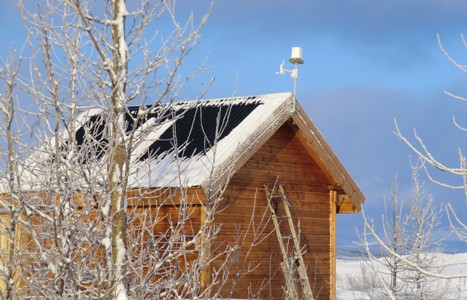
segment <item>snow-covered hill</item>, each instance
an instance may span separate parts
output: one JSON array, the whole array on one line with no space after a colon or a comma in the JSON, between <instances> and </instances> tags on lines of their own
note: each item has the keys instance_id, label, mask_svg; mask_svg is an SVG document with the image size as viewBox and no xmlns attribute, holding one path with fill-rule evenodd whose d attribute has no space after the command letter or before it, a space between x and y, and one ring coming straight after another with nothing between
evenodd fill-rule
<instances>
[{"instance_id":1,"label":"snow-covered hill","mask_svg":"<svg viewBox=\"0 0 467 300\"><path fill-rule=\"evenodd\" d=\"M372 268L367 260L360 258L354 253L351 255L345 256L339 255L340 258L337 261L337 299L344 300L371 299L380 299L375 293L375 287L381 286L378 277L374 275L377 269L380 275L384 273L384 267L380 264L374 264L375 269ZM442 289L446 289L446 294L441 298L445 300L462 299L467 299L467 253L449 254L438 254L445 267L442 272L445 275L465 274L465 278L446 280L441 283L438 288ZM435 282L432 286L436 287L438 286Z\"/></svg>"}]
</instances>

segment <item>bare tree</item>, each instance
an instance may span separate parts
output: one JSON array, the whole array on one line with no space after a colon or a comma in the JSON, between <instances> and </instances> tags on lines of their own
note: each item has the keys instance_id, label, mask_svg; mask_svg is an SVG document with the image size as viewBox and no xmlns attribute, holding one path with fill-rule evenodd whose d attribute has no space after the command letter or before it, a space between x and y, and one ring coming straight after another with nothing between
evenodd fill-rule
<instances>
[{"instance_id":1,"label":"bare tree","mask_svg":"<svg viewBox=\"0 0 467 300\"><path fill-rule=\"evenodd\" d=\"M440 224L442 211L434 204L432 196L425 192L424 182L420 181L419 172L422 166L421 164L412 165L412 196L409 213L410 219L409 237L408 242L411 248L409 255L409 259L422 268L422 269L441 273L444 268L442 258L437 254L441 249L441 240L434 237L434 231ZM408 278L413 285L417 299L439 299L447 293L447 283L425 275L417 269L410 268Z\"/></svg>"},{"instance_id":2,"label":"bare tree","mask_svg":"<svg viewBox=\"0 0 467 300\"><path fill-rule=\"evenodd\" d=\"M0 175L3 180L0 183L2 192L7 196L0 197L0 204L2 207L0 214L1 248L1 265L3 266L1 270L1 287L0 296L5 299L13 299L16 295L16 287L23 274L23 270L21 242L21 216L24 211L23 200L23 196L18 190L21 157L17 150L20 140L17 130L15 105L16 97L16 81L21 63L21 55L14 51L10 55L3 63L4 67L0 69L0 75L2 90L0 96L0 110L2 111L1 132L1 164L2 168Z\"/></svg>"},{"instance_id":3,"label":"bare tree","mask_svg":"<svg viewBox=\"0 0 467 300\"><path fill-rule=\"evenodd\" d=\"M420 137L414 129L414 135L416 143L411 142L400 130L396 123L396 135L401 138L418 157L424 162L426 167L424 169L430 181L445 188L455 190L460 190L464 192L464 197L467 202L467 180L466 159L461 148L458 149L459 161L459 167L452 167L448 166L439 160L431 153L421 137ZM463 241L467 241L467 227L463 221L458 216L453 208L448 203L447 208L448 214L450 217L452 227L454 231ZM438 43L442 52L453 65L463 72L467 72L467 70L465 66L457 62L444 48L439 35L437 35ZM454 184L450 183L446 180L436 178L433 174L433 170L439 170L446 174L450 174L459 179L459 184ZM467 101L465 97L460 96L447 91L444 92L453 99L463 101ZM453 123L455 127L464 132L466 131L466 127L459 124L455 116L453 116ZM460 36L463 44L467 44L463 35Z\"/></svg>"},{"instance_id":4,"label":"bare tree","mask_svg":"<svg viewBox=\"0 0 467 300\"><path fill-rule=\"evenodd\" d=\"M394 178L391 190L392 192L390 200L391 210L390 214L386 211L382 217L385 239L388 244L393 251L401 255L405 255L408 249L407 240L408 231L407 230L408 225L407 222L407 214L404 210L404 204L398 197L398 191L397 178ZM398 258L388 255L383 249L381 252L381 256L384 261L390 275L390 290L392 294L396 296L406 294L407 285L401 273L404 271L404 265Z\"/></svg>"},{"instance_id":5,"label":"bare tree","mask_svg":"<svg viewBox=\"0 0 467 300\"><path fill-rule=\"evenodd\" d=\"M424 230L420 231L422 224L436 224L431 222L439 219L438 213L434 213L418 208L420 204L415 205L416 211L412 212L420 222L416 222L411 225L413 231L419 234L411 239L411 243L415 246L413 253L407 256L401 255L392 249L381 239L373 225L366 223L366 227L369 234L375 238L388 254L400 260L412 270L412 278L416 284L417 296L423 298L430 298L423 287L428 282L443 280L464 280L467 276L464 274L444 274L437 268L428 267L433 263L431 256L419 255L426 252L422 249L433 247L430 240L426 243L426 247L420 244L420 240L426 239L428 234L430 234L432 229L430 225ZM432 183L448 189L462 191L466 202L467 200L467 176L466 159L461 148L458 149L459 166L449 166L438 159L430 150L425 143L422 137L418 135L416 130L413 131L415 142L402 133L396 121L395 123L395 133L417 156L426 175ZM452 230L462 241L467 242L467 226L464 220L455 210L449 202L446 206L447 214ZM437 36L438 43L442 52L453 65L463 72L467 72L465 65L461 64L446 51L438 34ZM445 93L451 98L466 102L467 98L446 91ZM454 115L453 120L453 125L464 133L467 129L460 124ZM461 34L461 40L464 46L467 45L465 38ZM452 183L457 179L459 183ZM431 204L432 200L427 200Z\"/></svg>"},{"instance_id":6,"label":"bare tree","mask_svg":"<svg viewBox=\"0 0 467 300\"><path fill-rule=\"evenodd\" d=\"M466 202L467 200L467 176L466 159L461 148L458 149L459 166L448 166L437 158L426 145L423 139L417 133L415 129L413 133L416 141L413 142L405 135L401 131L398 126L397 122L395 122L395 133L418 157L423 163L423 168L427 176L431 182L442 187L453 190L462 191ZM453 231L462 241L467 242L467 226L461 216L459 216L449 202L446 206L447 214ZM412 267L418 271L434 278L457 279L467 278L466 274L457 274L447 275L434 272L426 272L417 264L413 262ZM463 72L467 72L465 66L461 64L446 51L443 46L439 35L437 35L438 43L442 52L453 65ZM445 93L450 97L456 100L467 101L466 98L446 91ZM463 132L467 130L458 122L455 116L453 116L453 123L455 127ZM462 34L460 39L465 46L467 44ZM452 183L454 179L458 179L458 183ZM443 177L445 175L448 177Z\"/></svg>"},{"instance_id":7,"label":"bare tree","mask_svg":"<svg viewBox=\"0 0 467 300\"><path fill-rule=\"evenodd\" d=\"M7 235L8 251L2 254L2 280L6 285L1 298L10 299L24 296L51 299L77 298L118 299L154 297L183 298L217 296L219 289L200 287L200 277L213 258L208 255L210 242L216 238L219 228L212 223L217 208L219 191L210 199L203 225L190 224L196 199L190 199L185 187L176 191L178 199L176 219L168 219L164 205L168 200L150 204L148 209L142 211L134 204L152 193L141 188L131 197L129 185L131 154L144 132L151 129L137 126L150 116L155 120L149 126L156 126L163 122L184 83L196 75L199 69L181 79L179 72L182 63L195 45L210 12L198 19L191 14L183 24L177 20L175 1L142 1L128 5L124 0L99 2L93 1L57 0L53 1L19 1L18 6L22 13L30 39L27 43L29 73L18 75L22 53L5 62L1 75L3 80L2 107L3 117L2 144L5 148L2 167L7 171L2 182L2 215L2 231ZM34 127L27 128L37 146L26 153L20 139L22 132L14 132L15 110L20 111ZM17 86L35 102L35 108L28 114L14 102ZM158 32L148 34L149 25L163 17L173 25L158 44ZM222 253L226 255L226 266L232 265L236 258L234 249L227 247ZM163 224L169 225L165 235L156 235L153 228ZM28 237L26 242L17 243L19 224ZM128 110L128 106L134 101L144 104L135 114ZM227 268L216 275L225 282L229 273ZM32 154L22 166L18 152L26 157ZM170 198L172 191L158 191Z\"/></svg>"},{"instance_id":8,"label":"bare tree","mask_svg":"<svg viewBox=\"0 0 467 300\"><path fill-rule=\"evenodd\" d=\"M181 116L174 113L174 102L184 84L203 68L195 69L188 76L180 77L180 68L196 42L211 10L206 6L206 14L197 19L192 13L182 24L177 18L175 1L142 1L127 3L123 0L104 1L80 0L18 1L29 37L24 50L3 62L0 106L2 113L0 140L1 151L0 238L0 299L178 299L219 298L228 282L228 294L241 287L235 283L258 267L246 263L250 250L271 233L264 231L269 220L263 211L253 208L251 222L246 228L239 228L236 244L226 245L216 242L221 228L214 221L216 213L224 208L221 196L225 186L208 182L206 202L190 191L179 175L177 188L145 189L144 181L150 176L155 176L143 162L139 162L139 169L132 168L132 156L151 130ZM205 163L213 169L217 142L229 118L228 112L223 118L219 113L212 143L213 157ZM175 168L181 172L186 165L181 155L186 147L174 138L170 142L174 149ZM151 24L161 19L172 25L170 30L154 30ZM18 100L18 94L33 101L34 105L26 109ZM252 298L268 286L266 279L261 288L248 290ZM256 214L261 216L261 224L254 224ZM219 269L209 269L214 260ZM139 108L130 108L131 103L137 103Z\"/></svg>"},{"instance_id":9,"label":"bare tree","mask_svg":"<svg viewBox=\"0 0 467 300\"><path fill-rule=\"evenodd\" d=\"M401 202L397 194L397 184L395 179L392 187L391 204L391 213L385 212L382 217L383 235L379 235L373 222L364 215L365 227L363 238L363 244L370 259L369 264L378 277L382 287L378 289L378 293L381 297L395 299L413 298L418 299L440 299L447 291L447 284L441 279L431 277L427 272L433 272L440 273L443 268L443 261L437 253L440 248L440 240L433 238L434 229L440 224L441 212L434 204L431 195L426 194L423 182L419 178L420 164L414 164L412 168L412 198ZM370 244L375 239L376 245L381 251L379 257L374 256L374 250L370 249Z\"/></svg>"},{"instance_id":10,"label":"bare tree","mask_svg":"<svg viewBox=\"0 0 467 300\"><path fill-rule=\"evenodd\" d=\"M372 274L376 276L380 284L375 286L376 291L372 290L371 293L375 293L381 297L386 297L391 296L395 299L398 299L400 295L406 294L407 288L407 284L403 277L403 273L405 269L403 262L397 257L389 254L387 250L380 246L379 243L374 243L372 233L367 232L368 227L372 229L376 232L375 226L372 220L367 218L365 214L363 214L365 225L362 238L362 241L369 259L369 266L372 270ZM381 241L390 251L402 256L406 254L408 249L407 244L407 214L404 210L404 206L398 196L398 192L397 177L395 177L392 184L390 202L390 210L387 209L387 203L385 200L385 211L381 218L383 235L381 237ZM378 250L374 247L379 248L379 255L377 256L373 253ZM383 272L377 267L383 266ZM362 270L366 268L362 265Z\"/></svg>"}]
</instances>

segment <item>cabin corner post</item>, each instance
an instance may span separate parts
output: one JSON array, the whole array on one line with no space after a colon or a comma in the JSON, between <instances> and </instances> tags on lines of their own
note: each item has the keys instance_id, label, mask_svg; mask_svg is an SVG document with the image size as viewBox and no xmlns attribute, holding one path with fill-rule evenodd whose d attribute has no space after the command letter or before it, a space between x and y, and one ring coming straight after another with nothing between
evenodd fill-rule
<instances>
[{"instance_id":1,"label":"cabin corner post","mask_svg":"<svg viewBox=\"0 0 467 300\"><path fill-rule=\"evenodd\" d=\"M8 285L11 284L10 289L18 290L25 282L22 277L23 267L23 263L25 252L17 250L26 246L29 238L29 236L19 221L12 223L10 212L9 212L2 206L0 206L0 249L3 253L0 258L0 267L6 269L11 268L12 275L6 276L2 276L0 279L0 292L3 296L7 293ZM22 214L18 216L18 220L24 221L25 216ZM12 283L7 282L8 277L13 279ZM6 227L12 224L14 231L13 229ZM10 201L8 196L6 201Z\"/></svg>"},{"instance_id":2,"label":"cabin corner post","mask_svg":"<svg viewBox=\"0 0 467 300\"><path fill-rule=\"evenodd\" d=\"M330 300L336 300L336 209L338 204L339 198L339 193L335 190L330 190L330 237L329 235L330 241Z\"/></svg>"},{"instance_id":3,"label":"cabin corner post","mask_svg":"<svg viewBox=\"0 0 467 300\"><path fill-rule=\"evenodd\" d=\"M211 259L210 255L211 249L206 244L206 235L207 233L205 229L201 236L200 241L200 255L203 255L199 259L202 266L200 277L200 292L203 293L207 289L210 284L211 263ZM200 224L202 228L205 228L208 213L207 210L208 208L205 206L200 209Z\"/></svg>"},{"instance_id":4,"label":"cabin corner post","mask_svg":"<svg viewBox=\"0 0 467 300\"><path fill-rule=\"evenodd\" d=\"M8 252L9 248L9 239L8 235L6 231L5 224L8 224L9 220L9 216L7 212L2 207L2 211L0 211L0 243L1 251L3 251ZM1 279L0 277L0 289L2 294L6 292L7 284L3 275ZM5 268L5 262L2 256L0 260L0 267Z\"/></svg>"}]
</instances>

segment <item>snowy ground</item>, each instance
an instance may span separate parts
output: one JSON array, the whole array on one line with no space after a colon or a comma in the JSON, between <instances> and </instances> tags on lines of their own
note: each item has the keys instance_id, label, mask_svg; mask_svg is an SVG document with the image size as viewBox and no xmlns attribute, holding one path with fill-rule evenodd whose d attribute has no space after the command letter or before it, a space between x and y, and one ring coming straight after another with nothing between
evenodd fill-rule
<instances>
[{"instance_id":1,"label":"snowy ground","mask_svg":"<svg viewBox=\"0 0 467 300\"><path fill-rule=\"evenodd\" d=\"M374 274L371 268L364 259L337 259L337 299L345 300L380 299L375 293L375 287L381 284L378 279ZM441 287L436 287L436 282L432 285L434 288L445 289L447 293L441 298L446 300L457 299L467 299L467 253L459 254L439 254L444 262L443 264L446 266L442 272L446 275L465 274L465 278L459 279L454 279L442 282ZM383 271L383 266L379 265L378 270ZM364 276L367 280L363 280Z\"/></svg>"}]
</instances>

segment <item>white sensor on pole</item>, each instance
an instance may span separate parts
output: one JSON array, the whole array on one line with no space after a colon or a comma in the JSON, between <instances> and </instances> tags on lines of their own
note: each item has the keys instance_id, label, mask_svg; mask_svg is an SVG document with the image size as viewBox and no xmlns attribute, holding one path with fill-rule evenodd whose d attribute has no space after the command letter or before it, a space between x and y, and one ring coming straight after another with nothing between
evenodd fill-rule
<instances>
[{"instance_id":1,"label":"white sensor on pole","mask_svg":"<svg viewBox=\"0 0 467 300\"><path fill-rule=\"evenodd\" d=\"M293 47L292 50L291 54L291 58L289 60L290 63L295 64L303 64L304 62L304 61L302 57L302 48L300 47Z\"/></svg>"},{"instance_id":2,"label":"white sensor on pole","mask_svg":"<svg viewBox=\"0 0 467 300\"><path fill-rule=\"evenodd\" d=\"M287 72L291 74L291 77L294 81L294 88L293 97L294 95L292 113L295 112L296 100L296 87L298 76L298 65L300 64L304 64L304 61L302 55L302 48L300 47L292 47L291 56L289 60L290 63L294 64L294 69L290 70L285 69L284 66L284 60L280 66L280 71L275 73L278 74L282 75L286 73Z\"/></svg>"}]
</instances>

